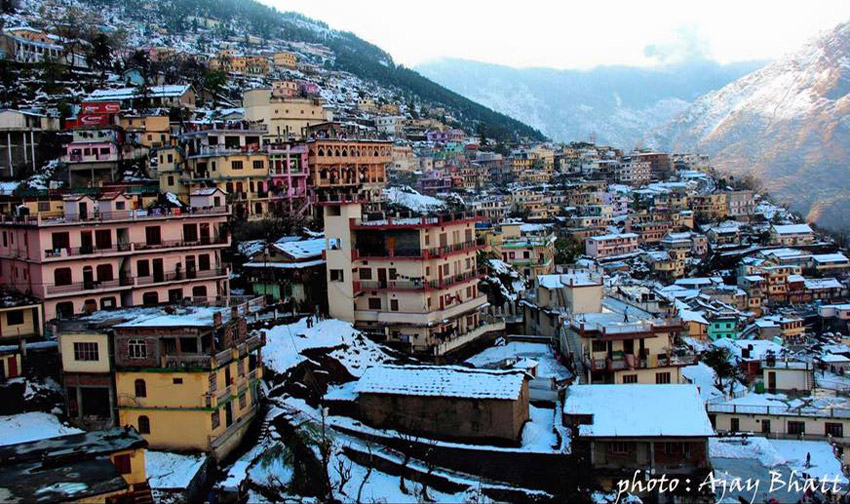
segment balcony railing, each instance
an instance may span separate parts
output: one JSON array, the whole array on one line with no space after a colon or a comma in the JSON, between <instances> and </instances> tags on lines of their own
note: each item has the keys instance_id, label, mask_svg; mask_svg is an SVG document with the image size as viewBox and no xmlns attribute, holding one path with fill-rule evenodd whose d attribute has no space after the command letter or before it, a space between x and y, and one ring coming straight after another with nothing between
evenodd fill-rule
<instances>
[{"instance_id":1,"label":"balcony railing","mask_svg":"<svg viewBox=\"0 0 850 504\"><path fill-rule=\"evenodd\" d=\"M137 277L136 282L138 286L187 280L204 279L228 275L229 271L228 266L224 266L203 270L179 270L171 271L144 277Z\"/></svg>"},{"instance_id":2,"label":"balcony railing","mask_svg":"<svg viewBox=\"0 0 850 504\"><path fill-rule=\"evenodd\" d=\"M410 248L371 250L360 250L354 249L352 252L352 259L391 258L416 258L425 259L442 257L457 252L476 250L486 245L485 239L479 237L479 239L467 241L445 246L427 248L423 249L417 248Z\"/></svg>"},{"instance_id":3,"label":"balcony railing","mask_svg":"<svg viewBox=\"0 0 850 504\"><path fill-rule=\"evenodd\" d=\"M476 279L482 278L485 274L485 270L475 270L464 274L451 276L436 280L423 281L413 280L362 281L358 281L354 282L354 288L355 292L359 292L369 290L380 291L378 290L401 291L417 291L440 290L448 288L461 283Z\"/></svg>"},{"instance_id":4,"label":"balcony railing","mask_svg":"<svg viewBox=\"0 0 850 504\"><path fill-rule=\"evenodd\" d=\"M46 292L48 295L53 294L59 294L73 292L95 291L100 290L127 287L132 287L134 283L132 278L121 278L109 280L74 282L62 285L50 285L46 286Z\"/></svg>"},{"instance_id":5,"label":"balcony railing","mask_svg":"<svg viewBox=\"0 0 850 504\"><path fill-rule=\"evenodd\" d=\"M191 207L187 209L159 209L155 211L141 210L132 210L101 212L94 212L82 214L78 213L67 213L61 217L44 218L40 214L29 216L16 216L4 215L0 216L0 223L35 225L51 225L71 223L96 223L114 221L128 221L170 218L177 218L204 215L226 216L232 214L231 205L223 205L212 207Z\"/></svg>"},{"instance_id":6,"label":"balcony railing","mask_svg":"<svg viewBox=\"0 0 850 504\"><path fill-rule=\"evenodd\" d=\"M193 240L179 239L181 240L163 240L156 243L140 242L136 242L133 244L134 250L138 250L161 249L170 248L193 247L209 245L225 244L229 244L229 236L226 235Z\"/></svg>"}]
</instances>

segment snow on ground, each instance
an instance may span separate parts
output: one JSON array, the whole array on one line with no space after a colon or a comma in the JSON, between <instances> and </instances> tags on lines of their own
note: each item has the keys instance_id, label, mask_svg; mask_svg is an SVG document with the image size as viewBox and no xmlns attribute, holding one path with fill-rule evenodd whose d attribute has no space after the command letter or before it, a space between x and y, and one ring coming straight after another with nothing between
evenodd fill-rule
<instances>
[{"instance_id":1,"label":"snow on ground","mask_svg":"<svg viewBox=\"0 0 850 504\"><path fill-rule=\"evenodd\" d=\"M192 480L204 464L206 457L202 455L187 455L161 451L148 450L145 454L146 471L150 485L153 490L161 489L166 490L186 489Z\"/></svg>"},{"instance_id":2,"label":"snow on ground","mask_svg":"<svg viewBox=\"0 0 850 504\"><path fill-rule=\"evenodd\" d=\"M530 405L530 420L524 426L522 433L522 449L537 452L543 452L558 448L559 443L557 436L554 431L555 415L554 409L545 408L541 408Z\"/></svg>"},{"instance_id":3,"label":"snow on ground","mask_svg":"<svg viewBox=\"0 0 850 504\"><path fill-rule=\"evenodd\" d=\"M709 454L710 458L744 459L758 459L761 464L767 467L773 467L784 463L785 459L777 451L767 438L760 437L747 437L745 442L741 437L735 437L731 438L709 438Z\"/></svg>"},{"instance_id":4,"label":"snow on ground","mask_svg":"<svg viewBox=\"0 0 850 504\"><path fill-rule=\"evenodd\" d=\"M268 330L266 334L267 342L263 350L264 365L276 373L283 373L307 359L301 352L308 349L341 347L330 352L329 356L339 361L353 376L358 377L371 365L388 362L392 360L384 351L381 346L365 337L349 323L333 319L325 320L315 323L312 328L307 328L307 318L291 324L277 326Z\"/></svg>"},{"instance_id":5,"label":"snow on ground","mask_svg":"<svg viewBox=\"0 0 850 504\"><path fill-rule=\"evenodd\" d=\"M551 377L557 380L564 380L572 376L568 369L555 358L554 352L549 345L541 343L513 341L503 345L490 347L466 360L467 363L480 368L496 367L510 360L516 360L520 358L528 358L538 361L537 378L547 378Z\"/></svg>"},{"instance_id":6,"label":"snow on ground","mask_svg":"<svg viewBox=\"0 0 850 504\"><path fill-rule=\"evenodd\" d=\"M846 484L848 480L841 472L841 462L835 457L831 445L826 441L780 440L769 440L769 442L776 451L786 462L791 469L801 473L807 473L813 477L833 479L837 475L841 476L840 481ZM806 466L807 453L811 455L810 465Z\"/></svg>"},{"instance_id":7,"label":"snow on ground","mask_svg":"<svg viewBox=\"0 0 850 504\"><path fill-rule=\"evenodd\" d=\"M0 445L8 445L79 433L84 431L62 424L55 415L41 412L31 412L5 416L0 416Z\"/></svg>"}]
</instances>

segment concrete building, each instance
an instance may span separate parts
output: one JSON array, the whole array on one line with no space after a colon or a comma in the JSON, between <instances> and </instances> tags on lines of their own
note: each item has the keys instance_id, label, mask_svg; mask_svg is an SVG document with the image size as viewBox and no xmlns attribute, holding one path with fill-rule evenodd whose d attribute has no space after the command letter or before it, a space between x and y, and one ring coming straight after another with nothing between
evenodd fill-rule
<instances>
[{"instance_id":1,"label":"concrete building","mask_svg":"<svg viewBox=\"0 0 850 504\"><path fill-rule=\"evenodd\" d=\"M772 225L770 229L770 242L777 245L788 246L804 245L813 243L815 239L813 229L807 224L788 224L786 225Z\"/></svg>"},{"instance_id":2,"label":"concrete building","mask_svg":"<svg viewBox=\"0 0 850 504\"><path fill-rule=\"evenodd\" d=\"M270 135L279 136L285 140L290 139L303 139L307 137L307 128L319 124L332 120L332 114L324 108L322 100L316 97L299 97L287 98L273 96L271 88L257 88L245 92L243 98L244 116L246 120L253 122L262 122L266 127Z\"/></svg>"},{"instance_id":3,"label":"concrete building","mask_svg":"<svg viewBox=\"0 0 850 504\"><path fill-rule=\"evenodd\" d=\"M551 227L539 224L532 224L521 222L508 221L500 224L501 240L499 247L503 260L522 272L527 279L532 279L539 275L547 275L553 273L555 268L555 245L556 237Z\"/></svg>"},{"instance_id":4,"label":"concrete building","mask_svg":"<svg viewBox=\"0 0 850 504\"><path fill-rule=\"evenodd\" d=\"M603 278L601 274L590 270L569 270L568 272L536 276L534 295L522 304L524 312L525 334L556 336L565 318L573 314L584 313L597 313L602 311L602 300L604 296Z\"/></svg>"},{"instance_id":5,"label":"concrete building","mask_svg":"<svg viewBox=\"0 0 850 504\"><path fill-rule=\"evenodd\" d=\"M572 430L573 451L586 455L604 490L616 489L619 479L632 479L638 470L651 474L664 474L670 477L703 481L711 469L708 453L708 439L715 435L696 385L657 385L573 385L567 389L563 410L563 423Z\"/></svg>"},{"instance_id":6,"label":"concrete building","mask_svg":"<svg viewBox=\"0 0 850 504\"><path fill-rule=\"evenodd\" d=\"M259 409L262 372L261 347L265 344L262 337L249 335L245 316L258 305L251 302L241 305L216 309L193 307L180 311L132 317L114 326L114 373L119 425L133 425L152 447L169 450L191 450L209 452L220 461L238 447Z\"/></svg>"},{"instance_id":7,"label":"concrete building","mask_svg":"<svg viewBox=\"0 0 850 504\"><path fill-rule=\"evenodd\" d=\"M585 242L585 250L586 254L595 259L603 259L614 256L618 256L632 254L638 251L639 241L638 235L634 233L623 233L621 234L611 234L589 237Z\"/></svg>"},{"instance_id":8,"label":"concrete building","mask_svg":"<svg viewBox=\"0 0 850 504\"><path fill-rule=\"evenodd\" d=\"M311 175L311 183L319 201L342 201L351 200L378 201L382 199L381 190L387 183L387 167L392 161L392 142L361 138L341 139L329 137L311 139L307 142L308 150L308 159Z\"/></svg>"},{"instance_id":9,"label":"concrete building","mask_svg":"<svg viewBox=\"0 0 850 504\"><path fill-rule=\"evenodd\" d=\"M470 343L504 329L504 323L490 322L486 312L486 295L479 292L478 283L484 272L478 269L476 253L483 247L483 242L476 239L474 224L482 218L467 214L446 215L406 218L363 216L360 203L324 204L329 311L332 317L351 322L360 329L407 351L419 354L438 356L455 351Z\"/></svg>"},{"instance_id":10,"label":"concrete building","mask_svg":"<svg viewBox=\"0 0 850 504\"><path fill-rule=\"evenodd\" d=\"M66 198L64 216L52 218L4 216L0 222L0 277L6 286L21 293L30 293L43 302L45 319L63 318L100 309L147 305L180 300L187 297L203 298L227 296L229 291L229 267L222 262L221 251L231 244L225 223L232 210L220 196L209 202L195 197L188 208L178 212L162 207L136 208L136 201L128 195L117 193L96 198L81 195Z\"/></svg>"},{"instance_id":11,"label":"concrete building","mask_svg":"<svg viewBox=\"0 0 850 504\"><path fill-rule=\"evenodd\" d=\"M392 429L433 438L449 439L467 442L519 446L524 423L529 420L529 376L523 370L490 370L443 366L386 366L369 368L355 385L360 416L365 423L378 428Z\"/></svg>"},{"instance_id":12,"label":"concrete building","mask_svg":"<svg viewBox=\"0 0 850 504\"><path fill-rule=\"evenodd\" d=\"M0 111L0 176L14 178L25 168L31 168L34 172L37 165L41 165L43 159L39 147L43 135L48 132L54 132L59 130L59 118L50 117L33 111L4 109Z\"/></svg>"},{"instance_id":13,"label":"concrete building","mask_svg":"<svg viewBox=\"0 0 850 504\"><path fill-rule=\"evenodd\" d=\"M575 315L565 322L560 335L561 350L578 363L577 367L584 376L585 383L652 384L686 383L680 368L696 361L693 352L677 345L677 340L684 328L679 321L663 319L645 320L628 320L628 315L610 313L587 313Z\"/></svg>"}]
</instances>

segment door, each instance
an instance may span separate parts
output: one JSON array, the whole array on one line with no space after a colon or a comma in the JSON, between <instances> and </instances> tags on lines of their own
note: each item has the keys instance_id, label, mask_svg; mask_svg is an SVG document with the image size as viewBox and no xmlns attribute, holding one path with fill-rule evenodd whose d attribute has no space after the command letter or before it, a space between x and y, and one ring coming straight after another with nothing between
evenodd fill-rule
<instances>
[{"instance_id":1,"label":"door","mask_svg":"<svg viewBox=\"0 0 850 504\"><path fill-rule=\"evenodd\" d=\"M200 224L200 240L202 244L207 244L211 243L210 236L210 228L209 224Z\"/></svg>"},{"instance_id":2,"label":"door","mask_svg":"<svg viewBox=\"0 0 850 504\"><path fill-rule=\"evenodd\" d=\"M230 401L226 404L225 409L226 423L226 427L229 427L233 422L233 413L232 409L233 405L233 401Z\"/></svg>"},{"instance_id":3,"label":"door","mask_svg":"<svg viewBox=\"0 0 850 504\"><path fill-rule=\"evenodd\" d=\"M9 369L8 373L8 377L12 378L18 376L17 363L17 359L18 358L14 357L12 358L7 360Z\"/></svg>"},{"instance_id":4,"label":"door","mask_svg":"<svg viewBox=\"0 0 850 504\"><path fill-rule=\"evenodd\" d=\"M83 267L83 281L85 289L90 289L94 288L94 279L93 268L89 266Z\"/></svg>"},{"instance_id":5,"label":"door","mask_svg":"<svg viewBox=\"0 0 850 504\"><path fill-rule=\"evenodd\" d=\"M85 231L81 233L81 243L80 252L84 254L91 253L93 250L93 240L91 231Z\"/></svg>"},{"instance_id":6,"label":"door","mask_svg":"<svg viewBox=\"0 0 850 504\"><path fill-rule=\"evenodd\" d=\"M730 431L733 432L737 432L740 430L739 423L739 419L737 418L731 418L730 421Z\"/></svg>"},{"instance_id":7,"label":"door","mask_svg":"<svg viewBox=\"0 0 850 504\"><path fill-rule=\"evenodd\" d=\"M195 256L186 256L185 259L186 268L186 272L187 278L191 279L196 278L196 269Z\"/></svg>"},{"instance_id":8,"label":"door","mask_svg":"<svg viewBox=\"0 0 850 504\"><path fill-rule=\"evenodd\" d=\"M761 432L767 434L771 432L771 427L770 420L764 419L761 423Z\"/></svg>"},{"instance_id":9,"label":"door","mask_svg":"<svg viewBox=\"0 0 850 504\"><path fill-rule=\"evenodd\" d=\"M152 262L154 282L160 282L164 281L163 259L153 259Z\"/></svg>"},{"instance_id":10,"label":"door","mask_svg":"<svg viewBox=\"0 0 850 504\"><path fill-rule=\"evenodd\" d=\"M769 371L768 374L768 389L773 390L777 389L776 388L776 375L775 371Z\"/></svg>"},{"instance_id":11,"label":"door","mask_svg":"<svg viewBox=\"0 0 850 504\"><path fill-rule=\"evenodd\" d=\"M79 202L78 207L78 213L81 220L86 220L88 217L88 206L87 202Z\"/></svg>"},{"instance_id":12,"label":"door","mask_svg":"<svg viewBox=\"0 0 850 504\"><path fill-rule=\"evenodd\" d=\"M378 280L380 289L381 288L386 288L387 286L387 272L386 268L379 268L377 269L378 275Z\"/></svg>"}]
</instances>

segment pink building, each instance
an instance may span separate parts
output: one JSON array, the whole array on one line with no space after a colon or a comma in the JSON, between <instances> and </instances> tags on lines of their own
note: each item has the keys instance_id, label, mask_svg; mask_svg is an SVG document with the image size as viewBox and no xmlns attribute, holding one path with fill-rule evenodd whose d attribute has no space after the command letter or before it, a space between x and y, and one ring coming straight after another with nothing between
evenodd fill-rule
<instances>
[{"instance_id":1,"label":"pink building","mask_svg":"<svg viewBox=\"0 0 850 504\"><path fill-rule=\"evenodd\" d=\"M13 217L5 216L0 221L0 283L19 292L30 294L43 301L45 319L61 318L95 310L173 302L189 298L212 298L229 295L229 267L222 262L221 251L231 244L225 221L232 211L223 198L193 198L187 210L162 208L134 209L134 199L118 193L95 199L85 195L68 196L64 204L64 218L48 218L40 216Z\"/></svg>"},{"instance_id":2,"label":"pink building","mask_svg":"<svg viewBox=\"0 0 850 504\"><path fill-rule=\"evenodd\" d=\"M270 182L268 182L268 188L270 195L269 207L274 207L279 214L302 214L308 209L310 200L308 181L310 174L306 144L286 143L268 144Z\"/></svg>"},{"instance_id":3,"label":"pink building","mask_svg":"<svg viewBox=\"0 0 850 504\"><path fill-rule=\"evenodd\" d=\"M638 235L633 233L624 233L622 234L612 234L590 237L585 241L586 254L594 258L603 258L633 253L638 250Z\"/></svg>"}]
</instances>

